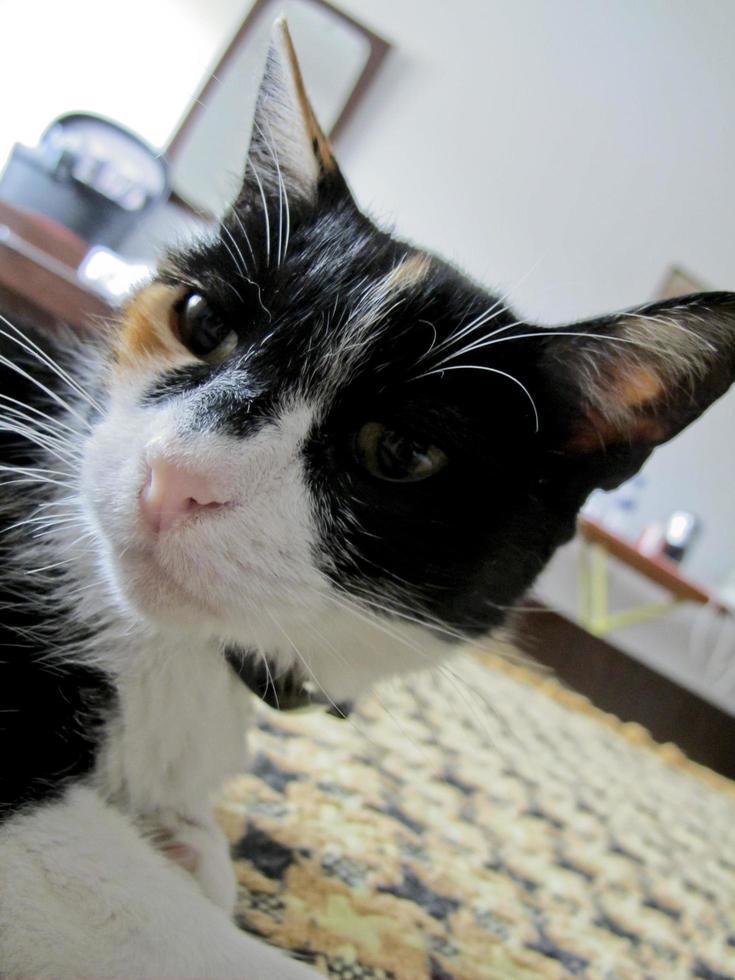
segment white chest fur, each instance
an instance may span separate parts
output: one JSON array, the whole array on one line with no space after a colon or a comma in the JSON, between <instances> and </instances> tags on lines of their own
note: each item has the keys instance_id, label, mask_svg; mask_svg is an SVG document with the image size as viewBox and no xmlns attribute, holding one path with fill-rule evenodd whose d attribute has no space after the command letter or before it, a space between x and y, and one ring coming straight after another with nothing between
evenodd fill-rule
<instances>
[{"instance_id":1,"label":"white chest fur","mask_svg":"<svg viewBox=\"0 0 735 980\"><path fill-rule=\"evenodd\" d=\"M107 739L97 767L96 780L100 793L135 818L142 818L164 808L191 815L201 812L227 775L243 769L246 762L246 731L251 713L250 696L215 644L190 644L151 638L135 653L119 683L119 709L110 724Z\"/></svg>"}]
</instances>

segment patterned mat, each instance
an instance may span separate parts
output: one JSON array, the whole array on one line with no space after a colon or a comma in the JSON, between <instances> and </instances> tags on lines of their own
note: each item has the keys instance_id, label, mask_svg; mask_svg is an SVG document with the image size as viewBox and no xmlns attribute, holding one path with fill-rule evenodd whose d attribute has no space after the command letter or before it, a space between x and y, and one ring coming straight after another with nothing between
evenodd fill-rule
<instances>
[{"instance_id":1,"label":"patterned mat","mask_svg":"<svg viewBox=\"0 0 735 980\"><path fill-rule=\"evenodd\" d=\"M254 772L230 783L220 809L241 884L238 914L241 926L299 954L328 977L354 980L467 980L575 977L615 980L626 978L735 978L735 786L688 762L672 746L656 747L640 727L621 724L551 681L492 657L465 654L447 671L381 687L348 722L318 714L282 715L262 707L253 740Z\"/></svg>"}]
</instances>

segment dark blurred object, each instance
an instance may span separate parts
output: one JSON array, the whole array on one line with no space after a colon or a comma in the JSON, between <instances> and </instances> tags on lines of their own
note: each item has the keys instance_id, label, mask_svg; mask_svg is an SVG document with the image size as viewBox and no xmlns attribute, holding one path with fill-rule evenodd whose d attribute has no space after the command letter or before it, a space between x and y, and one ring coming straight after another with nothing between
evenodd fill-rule
<instances>
[{"instance_id":1,"label":"dark blurred object","mask_svg":"<svg viewBox=\"0 0 735 980\"><path fill-rule=\"evenodd\" d=\"M166 161L141 139L116 123L93 114L73 113L59 117L45 131L38 146L34 149L15 143L0 182L0 198L19 207L48 216L73 231L86 242L102 244L115 249L141 217L167 198L169 192L168 169Z\"/></svg>"},{"instance_id":2,"label":"dark blurred object","mask_svg":"<svg viewBox=\"0 0 735 980\"><path fill-rule=\"evenodd\" d=\"M682 511L675 511L670 516L665 526L662 554L671 560L678 563L682 561L685 555L700 532L700 522L698 517L690 512Z\"/></svg>"}]
</instances>

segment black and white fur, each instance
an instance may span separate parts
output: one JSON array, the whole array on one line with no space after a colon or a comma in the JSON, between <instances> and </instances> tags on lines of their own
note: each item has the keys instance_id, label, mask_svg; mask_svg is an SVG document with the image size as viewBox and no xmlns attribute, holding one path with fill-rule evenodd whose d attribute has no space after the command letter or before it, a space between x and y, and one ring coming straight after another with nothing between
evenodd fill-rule
<instances>
[{"instance_id":1,"label":"black and white fur","mask_svg":"<svg viewBox=\"0 0 735 980\"><path fill-rule=\"evenodd\" d=\"M244 934L230 922L236 888L225 842L210 813L211 798L227 775L245 766L245 734L254 701L238 667L259 663L277 691L288 677L339 706L383 676L421 669L449 655L455 642L497 627L561 542L572 536L577 511L592 487L612 487L635 472L656 445L675 434L727 389L735 371L735 295L703 294L553 330L522 322L508 307L441 261L378 230L357 208L307 105L284 24L274 31L242 192L213 239L164 261L157 279L98 342L63 337L57 344L2 320L3 621L0 666L0 973L6 977L302 977L309 971ZM407 483L378 480L355 456L355 433L374 419L444 452L449 463L432 478ZM204 472L218 507L157 533L141 520L141 493L153 458ZM200 292L237 335L236 348L216 366L203 362L180 344L171 317L186 291Z\"/></svg>"}]
</instances>

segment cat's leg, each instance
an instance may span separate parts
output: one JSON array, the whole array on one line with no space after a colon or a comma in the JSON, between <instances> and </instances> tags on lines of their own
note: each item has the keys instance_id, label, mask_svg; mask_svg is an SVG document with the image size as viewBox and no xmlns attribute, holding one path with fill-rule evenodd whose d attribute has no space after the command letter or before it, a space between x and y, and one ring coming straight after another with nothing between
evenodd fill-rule
<instances>
[{"instance_id":1,"label":"cat's leg","mask_svg":"<svg viewBox=\"0 0 735 980\"><path fill-rule=\"evenodd\" d=\"M201 809L185 815L171 810L161 810L141 823L144 831L163 854L193 875L205 895L223 909L228 915L232 915L235 906L237 886L233 863L230 858L229 843L210 810Z\"/></svg>"},{"instance_id":2,"label":"cat's leg","mask_svg":"<svg viewBox=\"0 0 735 980\"><path fill-rule=\"evenodd\" d=\"M158 852L123 815L101 801L93 791L76 786L63 799L11 817L0 828L0 975L6 978L206 978L210 980L307 980L316 974L277 951L239 931L224 912L202 894L190 875Z\"/></svg>"}]
</instances>

